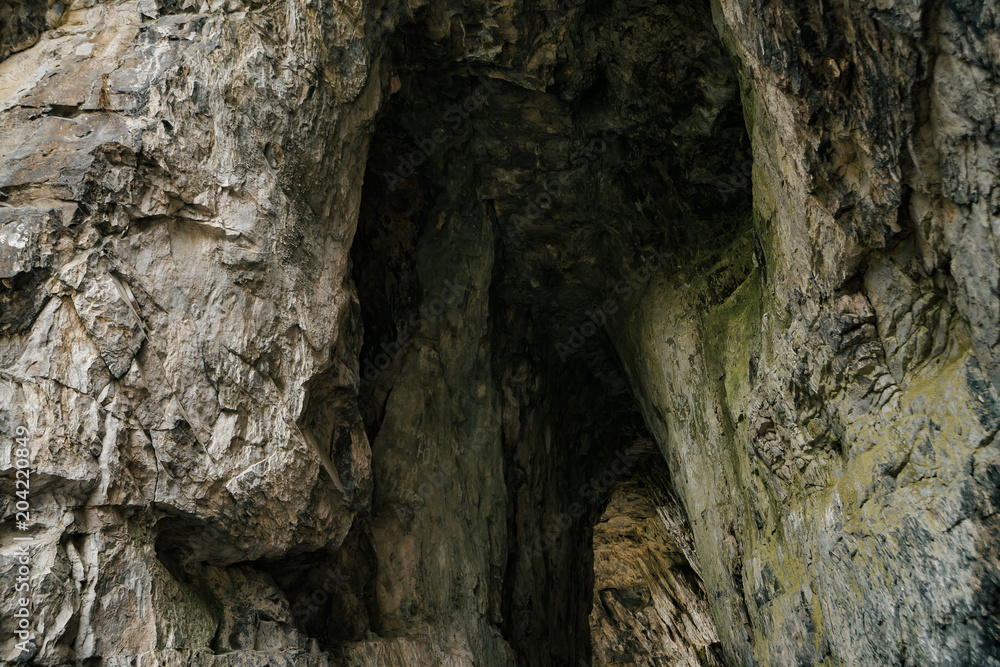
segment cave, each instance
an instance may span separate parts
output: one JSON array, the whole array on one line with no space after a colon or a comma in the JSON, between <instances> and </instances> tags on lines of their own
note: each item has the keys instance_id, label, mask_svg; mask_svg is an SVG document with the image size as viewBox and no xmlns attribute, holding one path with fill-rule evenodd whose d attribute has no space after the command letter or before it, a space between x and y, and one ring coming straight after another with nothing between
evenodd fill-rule
<instances>
[{"instance_id":1,"label":"cave","mask_svg":"<svg viewBox=\"0 0 1000 667\"><path fill-rule=\"evenodd\" d=\"M15 665L250 667L494 667L884 665L1000 665L1000 391L1000 134L1000 70L997 13L988 3L796 3L789 0L58 0L0 0L0 537L0 585L23 594L0 601L0 663Z\"/></svg>"},{"instance_id":2,"label":"cave","mask_svg":"<svg viewBox=\"0 0 1000 667\"><path fill-rule=\"evenodd\" d=\"M750 154L735 71L714 30L708 3L649 10L645 3L612 3L604 7L541 7L520 26L524 40L574 52L563 62L541 63L530 82L506 79L469 55L488 46L442 29L431 5L420 10L389 44L393 93L378 119L369 154L352 262L365 329L359 398L375 463L373 511L377 551L422 560L395 543L414 533L421 544L455 541L460 520L486 522L507 518L499 553L485 550L497 535L488 529L466 547L489 555L489 616L522 665L590 665L594 633L600 642L599 664L723 664L687 524L607 328L619 311L627 311L654 274L706 260L704 247L723 247L751 234ZM423 385L429 372L455 384L459 369L475 378L478 394L453 384L442 392L431 423L411 423L422 395L394 406L387 401L399 383ZM471 514L450 476L499 475L502 470L505 512ZM433 611L421 607L419 568L390 583L411 588L415 609L391 608L378 622L378 635L410 632ZM480 446L496 438L493 469L468 468L463 450ZM442 369L407 367L407 348L435 350ZM473 330L460 319L474 299L489 303ZM600 522L599 541L601 579L595 582L595 527ZM433 341L449 330L455 347L441 350ZM380 449L390 442L393 461L379 465ZM392 435L379 437L386 417L394 422ZM629 544L617 523L637 533ZM424 438L420 445L401 445L399 439ZM487 17L472 14L465 23L483 23ZM566 37L546 45L556 28ZM471 425L452 432L454 420Z\"/></svg>"}]
</instances>

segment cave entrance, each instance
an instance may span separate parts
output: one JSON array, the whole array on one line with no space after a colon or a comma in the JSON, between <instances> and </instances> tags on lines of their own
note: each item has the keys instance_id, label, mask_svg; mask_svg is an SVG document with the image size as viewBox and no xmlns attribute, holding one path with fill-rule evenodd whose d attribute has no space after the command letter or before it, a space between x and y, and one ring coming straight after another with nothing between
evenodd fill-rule
<instances>
[{"instance_id":1,"label":"cave entrance","mask_svg":"<svg viewBox=\"0 0 1000 667\"><path fill-rule=\"evenodd\" d=\"M352 261L365 329L359 401L373 451L375 493L367 525L377 562L371 630L388 642L421 635L435 650L489 654L496 665L658 664L675 659L721 665L694 549L681 507L671 494L666 465L643 420L613 345L613 327L655 276L669 275L732 239L749 225L751 161L735 73L718 40L707 4L657 5L627 0L515 11L493 5L471 5L454 14L434 4L423 7L389 45L388 97L372 143Z\"/></svg>"}]
</instances>

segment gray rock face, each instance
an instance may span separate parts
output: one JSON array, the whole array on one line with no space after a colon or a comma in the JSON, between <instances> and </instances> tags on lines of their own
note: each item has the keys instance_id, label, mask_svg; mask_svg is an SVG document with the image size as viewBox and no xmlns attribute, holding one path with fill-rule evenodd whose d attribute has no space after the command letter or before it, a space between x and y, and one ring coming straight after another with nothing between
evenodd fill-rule
<instances>
[{"instance_id":1,"label":"gray rock face","mask_svg":"<svg viewBox=\"0 0 1000 667\"><path fill-rule=\"evenodd\" d=\"M31 639L17 636L18 596L0 598L0 659L4 664L209 665L998 665L1000 353L999 12L987 3L844 3L812 8L785 2L648 3L643 0L386 3L125 1L33 4L27 0L0 5L0 586L13 591L28 546ZM19 529L16 439L25 431L31 458L30 519Z\"/></svg>"},{"instance_id":2,"label":"gray rock face","mask_svg":"<svg viewBox=\"0 0 1000 667\"><path fill-rule=\"evenodd\" d=\"M997 664L996 549L997 412L995 347L997 334L996 139L982 122L996 118L996 66L977 35L994 30L991 10L969 11L950 5L879 10L858 8L815 14L786 5L722 2L715 15L725 40L743 69L744 106L754 146L754 224L748 235L684 273L660 277L618 328L615 340L639 389L646 416L671 466L672 478L692 524L717 625L729 662L750 664Z\"/></svg>"},{"instance_id":3,"label":"gray rock face","mask_svg":"<svg viewBox=\"0 0 1000 667\"><path fill-rule=\"evenodd\" d=\"M371 494L370 451L354 398L360 336L347 255L355 227L369 126L384 88L368 46L360 48L366 16L320 15L301 4L276 5L264 10L173 14L139 2L70 6L60 28L0 63L2 244L4 330L0 346L5 435L21 425L29 432L32 468L33 601L38 630L30 657L40 665L95 658L111 661L147 654L168 662L198 650L238 648L217 635L218 607L244 604L197 581L180 580L164 563L208 561L215 568L339 544ZM238 643L258 648L288 648L298 642L283 601L258 628ZM268 578L243 565L211 577L253 582L253 599L282 598ZM354 65L331 71L326 53L350 54ZM4 542L4 583L14 572L9 533ZM19 657L8 628L3 636L5 661ZM13 510L13 480L5 481L5 513ZM5 448L3 465L10 470L12 453ZM15 602L4 596L5 619Z\"/></svg>"}]
</instances>

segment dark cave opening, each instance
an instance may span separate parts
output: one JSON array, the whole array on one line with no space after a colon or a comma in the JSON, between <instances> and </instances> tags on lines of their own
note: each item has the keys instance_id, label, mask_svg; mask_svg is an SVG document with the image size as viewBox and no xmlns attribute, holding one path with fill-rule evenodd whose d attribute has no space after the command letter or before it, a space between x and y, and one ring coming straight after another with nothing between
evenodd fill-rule
<instances>
[{"instance_id":1,"label":"dark cave opening","mask_svg":"<svg viewBox=\"0 0 1000 667\"><path fill-rule=\"evenodd\" d=\"M363 326L358 404L372 453L374 485L370 514L360 516L342 546L270 560L212 566L224 539L195 544L183 519L163 524L156 552L179 581L205 589L242 582L283 592L296 630L333 652L357 642L406 638L463 613L504 640L519 665L588 665L627 657L648 665L668 659L639 635L665 633L690 604L700 610L698 633L677 636L674 656L686 650L703 664L720 664L684 512L671 494L667 467L645 424L615 347L610 324L626 312L655 275L669 275L743 232L750 221L750 153L735 77L702 4L652 8L626 1L560 14L561 37L529 13L521 16L523 35L493 64L456 57L470 45L441 30L430 10L402 29L391 44L390 92L371 142L358 226L350 257ZM345 387L316 392L302 424L324 441L333 439L332 424L351 419ZM240 627L274 621L220 616L213 646L218 652L243 648ZM523 41L557 39L556 60L529 74L523 71ZM437 559L447 563L484 562L444 574L423 565ZM361 507L368 492L343 479ZM635 574L644 569L666 573L653 581ZM663 607L676 610L676 619L656 616ZM628 526L645 530L640 541Z\"/></svg>"},{"instance_id":2,"label":"dark cave opening","mask_svg":"<svg viewBox=\"0 0 1000 667\"><path fill-rule=\"evenodd\" d=\"M156 552L179 581L204 588L247 582L284 592L296 629L328 649L372 638L404 638L460 612L506 641L519 665L578 665L625 655L654 657L638 638L621 636L635 617L650 630L667 621L649 616L666 594L662 581L623 580L607 563L652 563L697 602L697 558L663 464L615 350L611 324L658 275L668 275L743 230L749 219L749 149L735 78L700 5L653 9L618 1L597 12L570 12L561 17L575 51L529 75L517 72L519 40L504 51L506 63L487 65L452 56L469 45L442 34L428 13L402 29L391 44L390 92L371 143L358 226L351 255L364 335L359 361L361 418L371 446L375 485L370 514L361 516L341 548L241 564L233 553L210 564L221 540L196 540L181 517L162 525ZM339 388L307 411L305 425L325 441L348 402ZM218 619L217 650L240 648L240 617ZM628 525L646 526L649 544L637 550L623 545ZM551 27L531 19L519 27L540 39L552 38ZM713 638L707 629L696 640L709 665ZM426 565L436 558L458 571L445 575ZM368 495L344 479L354 497ZM673 87L650 85L659 76Z\"/></svg>"},{"instance_id":3,"label":"dark cave opening","mask_svg":"<svg viewBox=\"0 0 1000 667\"><path fill-rule=\"evenodd\" d=\"M446 263L450 250L433 247L454 238L440 232L456 220L476 220L486 231L492 268L489 280L489 335L469 345L488 345L492 387L499 396L505 501L505 564L490 595L489 620L513 648L519 665L583 665L612 654L592 655L593 628L614 625L611 607L632 606L639 589L646 604L656 594L648 585L606 589L608 598L633 600L628 605L603 604L607 617L593 621L595 524L617 520L607 509L623 488L659 508L674 507L674 533L662 537L662 550L694 596L701 589L692 542L677 537L687 528L678 503L671 497L666 466L645 425L605 324L626 310L654 273L668 274L726 243L750 224L750 148L731 64L717 41L707 5L691 3L670 8L612 1L599 11L556 11L557 23L520 17L521 39L507 45L492 63L465 57L471 46L430 9L406 25L390 47L395 65L393 94L384 107L370 151L352 264L365 330L360 365L360 406L369 438L375 443L386 418L397 419L387 407L397 382L413 382L404 369L409 355L437 354L435 324L426 340L420 340L429 319L424 308L442 300L436 289L448 266L435 266L433 281L422 276L429 254ZM529 73L517 59L526 42L557 41L557 60ZM719 664L717 644L707 639L695 650L703 664ZM377 475L372 519L401 509L390 501L381 500ZM634 658L651 649L632 642ZM556 39L551 26L570 28ZM644 462L621 470L623 459ZM618 43L611 54L600 44ZM449 448L446 440L425 445Z\"/></svg>"}]
</instances>

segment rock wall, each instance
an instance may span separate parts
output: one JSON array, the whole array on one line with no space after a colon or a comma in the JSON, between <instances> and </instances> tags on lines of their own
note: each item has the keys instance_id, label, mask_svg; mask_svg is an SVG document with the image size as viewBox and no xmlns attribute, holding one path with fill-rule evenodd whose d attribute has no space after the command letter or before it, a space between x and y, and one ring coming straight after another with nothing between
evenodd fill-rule
<instances>
[{"instance_id":1,"label":"rock wall","mask_svg":"<svg viewBox=\"0 0 1000 667\"><path fill-rule=\"evenodd\" d=\"M691 532L679 503L671 494L669 475L658 449L649 440L637 442L612 468L629 474L617 484L594 530L594 603L590 619L594 651L593 664L674 665L687 667L724 666L714 622L710 614Z\"/></svg>"},{"instance_id":2,"label":"rock wall","mask_svg":"<svg viewBox=\"0 0 1000 667\"><path fill-rule=\"evenodd\" d=\"M0 508L0 586L14 589L23 541L29 535L32 639L22 651L10 595L0 601L0 658L5 664L210 665L980 665L998 665L1000 301L998 83L1000 13L988 3L838 1L825 7L745 0L659 4L643 0L384 3L80 0L0 3ZM30 521L18 530L12 440L24 428L31 458Z\"/></svg>"},{"instance_id":3,"label":"rock wall","mask_svg":"<svg viewBox=\"0 0 1000 667\"><path fill-rule=\"evenodd\" d=\"M730 664L997 664L997 433L1000 422L997 398L997 176L996 97L995 10L948 3L919 3L885 8L839 2L823 13L786 4L721 2L715 9L716 22L740 68L745 113L754 148L754 216L744 235L726 249L707 253L688 271L661 276L620 325L615 336L692 525L715 620Z\"/></svg>"},{"instance_id":4,"label":"rock wall","mask_svg":"<svg viewBox=\"0 0 1000 667\"><path fill-rule=\"evenodd\" d=\"M361 334L347 257L356 224L365 159L373 122L386 82L377 62L376 6L321 12L294 1L251 10L237 2L221 8L116 2L72 4L57 29L0 63L0 265L3 276L1 348L4 435L26 427L31 451L32 596L37 637L27 654L16 649L11 622L16 596L3 595L3 661L28 658L38 664L145 659L167 663L240 648L308 649L309 640L294 627L285 597L252 561L339 545L372 491L369 446L356 404L357 358ZM5 591L17 572L13 523L5 523L2 572ZM3 513L13 520L13 473L4 479ZM13 452L5 446L1 465L11 471ZM250 627L225 628L237 616Z\"/></svg>"}]
</instances>

